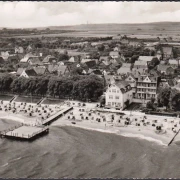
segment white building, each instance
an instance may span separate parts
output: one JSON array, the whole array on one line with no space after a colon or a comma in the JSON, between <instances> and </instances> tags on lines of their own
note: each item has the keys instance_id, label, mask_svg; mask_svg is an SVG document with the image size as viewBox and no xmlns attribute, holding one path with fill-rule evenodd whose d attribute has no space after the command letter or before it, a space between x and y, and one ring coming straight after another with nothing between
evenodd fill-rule
<instances>
[{"instance_id":1,"label":"white building","mask_svg":"<svg viewBox=\"0 0 180 180\"><path fill-rule=\"evenodd\" d=\"M105 95L106 103L106 107L112 107L120 109L124 109L128 104L132 103L133 96L133 92L131 87L130 84L124 81L119 81L111 84L106 91Z\"/></svg>"}]
</instances>

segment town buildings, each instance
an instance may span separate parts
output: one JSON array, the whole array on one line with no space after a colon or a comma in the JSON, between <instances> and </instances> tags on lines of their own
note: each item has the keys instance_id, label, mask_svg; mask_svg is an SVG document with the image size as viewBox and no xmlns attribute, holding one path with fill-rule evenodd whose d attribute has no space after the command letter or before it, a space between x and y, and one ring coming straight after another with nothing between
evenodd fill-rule
<instances>
[{"instance_id":1,"label":"town buildings","mask_svg":"<svg viewBox=\"0 0 180 180\"><path fill-rule=\"evenodd\" d=\"M140 75L138 78L136 84L137 82L137 89L135 97L137 99L137 103L139 100L139 102L143 101L141 102L146 102L152 98L156 98L157 91L158 85L158 77L157 77L150 75Z\"/></svg>"},{"instance_id":2,"label":"town buildings","mask_svg":"<svg viewBox=\"0 0 180 180\"><path fill-rule=\"evenodd\" d=\"M106 107L114 108L123 109L131 103L133 98L133 95L131 86L125 81L118 81L120 82L115 82L110 85L109 86L106 91L105 95L106 101Z\"/></svg>"}]
</instances>

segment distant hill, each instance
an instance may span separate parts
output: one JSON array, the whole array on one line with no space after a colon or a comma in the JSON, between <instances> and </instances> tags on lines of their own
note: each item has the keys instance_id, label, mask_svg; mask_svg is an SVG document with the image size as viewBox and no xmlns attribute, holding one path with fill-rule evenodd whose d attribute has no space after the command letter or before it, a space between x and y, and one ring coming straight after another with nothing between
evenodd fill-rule
<instances>
[{"instance_id":1,"label":"distant hill","mask_svg":"<svg viewBox=\"0 0 180 180\"><path fill-rule=\"evenodd\" d=\"M154 22L150 23L144 23L124 24L118 24L114 23L104 24L83 24L79 25L63 26L59 26L39 27L35 27L35 28L40 30L44 29L49 28L52 30L71 30L78 31L73 33L72 32L66 33L60 33L57 35L61 36L74 37L72 36L87 37L101 37L117 35L117 34L136 35L136 37L142 37L142 35L154 37L161 36L161 37L165 36L171 36L180 38L180 22ZM30 29L35 29L33 28L27 28Z\"/></svg>"},{"instance_id":2,"label":"distant hill","mask_svg":"<svg viewBox=\"0 0 180 180\"><path fill-rule=\"evenodd\" d=\"M105 28L112 29L116 29L118 30L126 28L138 28L138 27L146 29L160 28L170 28L170 26L173 26L180 27L180 22L154 22L150 23L143 23L125 24L117 24L113 23L105 24L85 24L70 26L52 26L48 27L48 28L56 30L66 29L67 30L92 30L96 29L97 30L101 30Z\"/></svg>"}]
</instances>

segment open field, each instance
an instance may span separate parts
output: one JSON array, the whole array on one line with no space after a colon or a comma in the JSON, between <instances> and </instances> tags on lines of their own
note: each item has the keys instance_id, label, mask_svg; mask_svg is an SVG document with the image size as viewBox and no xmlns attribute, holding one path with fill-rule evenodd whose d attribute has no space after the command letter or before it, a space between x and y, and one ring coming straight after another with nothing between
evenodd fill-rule
<instances>
[{"instance_id":1,"label":"open field","mask_svg":"<svg viewBox=\"0 0 180 180\"><path fill-rule=\"evenodd\" d=\"M47 104L51 105L56 104L60 104L64 102L64 100L58 99L47 99L43 101L42 104Z\"/></svg>"},{"instance_id":2,"label":"open field","mask_svg":"<svg viewBox=\"0 0 180 180\"><path fill-rule=\"evenodd\" d=\"M20 102L33 103L38 103L39 102L41 98L37 98L31 97L33 98L30 97L20 96L14 101L16 102Z\"/></svg>"},{"instance_id":3,"label":"open field","mask_svg":"<svg viewBox=\"0 0 180 180\"><path fill-rule=\"evenodd\" d=\"M0 100L6 101L10 101L13 97L13 96L4 95L0 95Z\"/></svg>"},{"instance_id":4,"label":"open field","mask_svg":"<svg viewBox=\"0 0 180 180\"><path fill-rule=\"evenodd\" d=\"M43 34L37 35L19 36L15 36L18 37L24 38L43 37L41 36L48 37L104 37L111 36L119 34L123 34L130 35L134 37L149 38L149 39L158 37L159 36L163 37L172 36L175 38L179 38L180 40L180 23L178 22L158 22L160 23L129 24L85 24L73 26L69 26L63 27L64 26L54 27L49 27L53 30L73 30L77 32L62 33L56 34Z\"/></svg>"}]
</instances>

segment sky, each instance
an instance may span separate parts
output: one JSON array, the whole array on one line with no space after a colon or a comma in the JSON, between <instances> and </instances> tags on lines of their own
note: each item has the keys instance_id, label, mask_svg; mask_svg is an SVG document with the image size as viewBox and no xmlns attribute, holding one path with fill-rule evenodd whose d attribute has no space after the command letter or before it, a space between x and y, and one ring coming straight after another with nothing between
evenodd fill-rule
<instances>
[{"instance_id":1,"label":"sky","mask_svg":"<svg viewBox=\"0 0 180 180\"><path fill-rule=\"evenodd\" d=\"M167 21L180 22L180 2L117 2L113 1L99 2L47 2L36 2L19 1L15 2L0 2L0 27L21 28L41 27L54 26L61 26L72 25L87 24L87 22L92 24L105 23L143 23L154 22Z\"/></svg>"}]
</instances>

